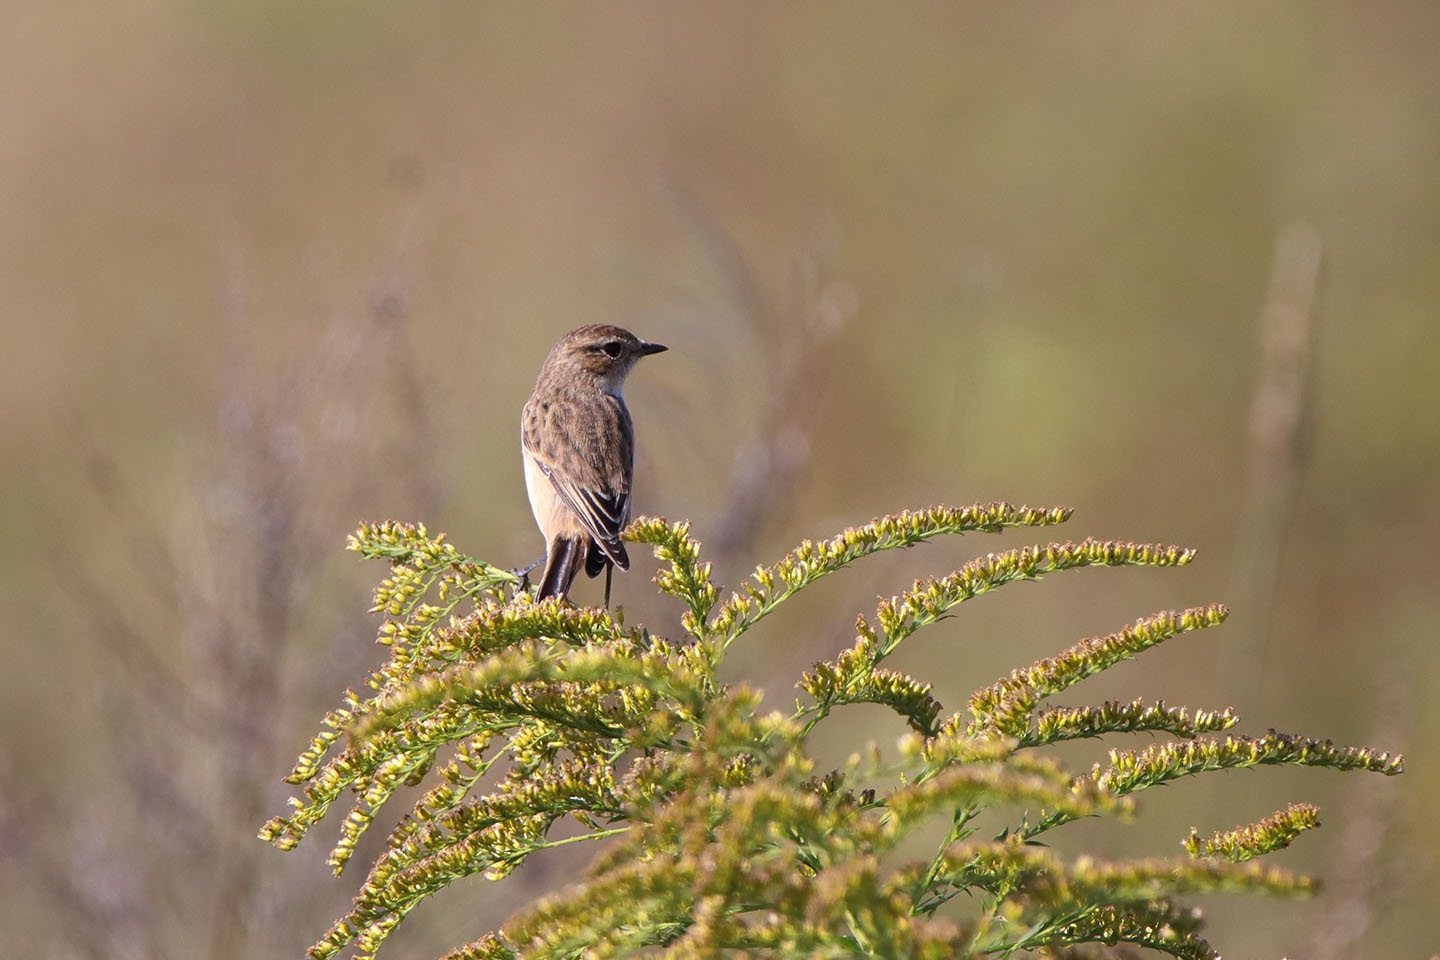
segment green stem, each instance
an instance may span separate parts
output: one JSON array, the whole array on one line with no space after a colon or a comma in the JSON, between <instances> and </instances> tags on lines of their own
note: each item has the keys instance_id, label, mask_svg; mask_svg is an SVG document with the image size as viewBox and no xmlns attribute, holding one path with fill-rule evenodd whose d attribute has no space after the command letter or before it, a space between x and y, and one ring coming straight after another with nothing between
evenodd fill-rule
<instances>
[{"instance_id":1,"label":"green stem","mask_svg":"<svg viewBox=\"0 0 1440 960\"><path fill-rule=\"evenodd\" d=\"M546 841L533 845L532 850L548 849L585 841L603 839L629 832L633 827L625 826L576 836L554 841Z\"/></svg>"}]
</instances>

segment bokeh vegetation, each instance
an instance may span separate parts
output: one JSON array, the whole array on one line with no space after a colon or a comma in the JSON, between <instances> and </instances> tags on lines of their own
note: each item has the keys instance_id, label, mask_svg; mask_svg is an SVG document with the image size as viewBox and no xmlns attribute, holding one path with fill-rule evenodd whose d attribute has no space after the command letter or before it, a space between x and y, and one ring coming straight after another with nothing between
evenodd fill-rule
<instances>
[{"instance_id":1,"label":"bokeh vegetation","mask_svg":"<svg viewBox=\"0 0 1440 960\"><path fill-rule=\"evenodd\" d=\"M1080 831L1085 848L1126 856L1302 798L1348 824L1342 837L1284 852L1286 865L1336 879L1319 897L1274 915L1227 901L1210 930L1254 955L1415 955L1434 948L1428 906L1440 899L1437 865L1440 826L1421 815L1436 783L1435 490L1440 484L1440 185L1440 10L1423 3L908 9L848 4L527 5L216 4L148 0L119 7L16 6L0 34L0 279L8 318L0 429L0 517L9 533L0 571L10 662L3 693L0 913L17 953L119 957L296 955L309 942L311 917L342 914L350 894L316 858L276 857L253 839L254 824L283 803L285 785L253 776L289 763L324 703L368 673L371 627L355 614L370 573L335 550L362 517L422 518L497 563L525 563L539 552L519 473L516 420L542 355L560 332L584 322L619 322L672 349L627 387L640 434L637 509L692 518L706 532L717 583L736 584L754 559L904 504L1007 498L1076 505L1085 529L1195 544L1200 558L1177 578L1074 578L997 599L929 637L946 658L934 695L947 704L1074 633L1103 633L1135 612L1224 597L1235 612L1206 662L1162 650L1094 679L1096 699L1143 690L1173 702L1226 703L1278 727L1405 751L1411 771L1399 781L1280 773L1151 803L1143 824ZM851 642L851 624L821 588L778 613L776 625L830 623L799 641L737 653L735 669L782 697L794 675ZM1269 375L1259 323L1288 304L1309 321L1297 412L1270 462L1256 400ZM444 897L397 938L398 955L432 956L514 911L522 891L484 901ZM958 548L937 544L836 575L847 596L895 593L916 575L965 560ZM1322 253L1310 309L1296 308L1275 249L1302 222ZM615 585L631 621L670 629L642 576ZM876 716L858 706L828 742L837 762L875 733ZM515 878L549 886L572 861L540 857Z\"/></svg>"}]
</instances>

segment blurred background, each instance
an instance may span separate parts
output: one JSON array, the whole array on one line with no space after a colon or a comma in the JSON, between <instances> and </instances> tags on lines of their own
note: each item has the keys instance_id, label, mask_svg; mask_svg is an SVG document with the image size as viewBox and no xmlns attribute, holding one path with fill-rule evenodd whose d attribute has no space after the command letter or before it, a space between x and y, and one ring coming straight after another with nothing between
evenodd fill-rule
<instances>
[{"instance_id":1,"label":"blurred background","mask_svg":"<svg viewBox=\"0 0 1440 960\"><path fill-rule=\"evenodd\" d=\"M1440 431L1440 5L1115 4L1019 9L1006 5L201 3L143 0L126 5L9 4L0 49L0 283L6 315L0 427L0 595L8 621L0 709L0 922L15 957L297 957L349 903L368 850L336 881L323 864L341 813L288 855L254 839L290 792L280 780L328 707L384 657L364 608L383 569L341 549L359 520L422 520L466 551L512 567L540 555L516 450L519 412L552 341L580 323L617 322L672 349L640 366L626 393L639 429L638 511L692 519L724 584L795 544L906 506L998 500L1074 506L1075 520L1046 536L1159 540L1198 547L1199 560L1180 571L1084 571L986 596L910 641L898 666L932 678L948 710L1003 672L1161 609L1228 601L1230 623L1171 643L1076 689L1065 703L1143 696L1242 712L1242 733L1276 729L1408 753L1401 779L1276 768L1218 775L1145 796L1137 823L1081 828L1072 840L1103 855L1180 854L1179 839L1256 820L1293 799L1318 803L1325 826L1274 859L1327 882L1308 903L1209 898L1212 939L1231 956L1428 956L1440 894L1436 705ZM816 587L737 648L730 670L785 706L799 671L851 642L854 615L923 576L1034 538L1023 533L963 538L875 558ZM555 857L503 885L463 883L412 915L385 955L426 959L481 934L576 866ZM679 611L655 594L644 557L615 586L628 617L674 630ZM888 748L902 728L880 710L843 715L822 746L838 759L870 738ZM1105 750L1087 742L1066 753L1083 770Z\"/></svg>"}]
</instances>

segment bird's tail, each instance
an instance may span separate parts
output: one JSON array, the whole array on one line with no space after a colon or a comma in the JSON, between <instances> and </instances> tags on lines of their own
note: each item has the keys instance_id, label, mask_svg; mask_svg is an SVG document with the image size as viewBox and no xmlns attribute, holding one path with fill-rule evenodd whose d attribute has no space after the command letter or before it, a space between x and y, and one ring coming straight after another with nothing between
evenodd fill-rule
<instances>
[{"instance_id":1,"label":"bird's tail","mask_svg":"<svg viewBox=\"0 0 1440 960\"><path fill-rule=\"evenodd\" d=\"M558 537L551 542L547 558L545 571L537 595L537 601L554 596L566 597L574 579L584 564L586 557L586 543L584 539Z\"/></svg>"}]
</instances>

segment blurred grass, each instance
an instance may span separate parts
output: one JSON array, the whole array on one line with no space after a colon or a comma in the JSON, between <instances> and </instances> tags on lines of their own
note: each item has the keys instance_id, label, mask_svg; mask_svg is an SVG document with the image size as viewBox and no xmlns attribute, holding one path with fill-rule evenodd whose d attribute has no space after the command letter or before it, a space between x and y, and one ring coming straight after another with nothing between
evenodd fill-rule
<instances>
[{"instance_id":1,"label":"blurred grass","mask_svg":"<svg viewBox=\"0 0 1440 960\"><path fill-rule=\"evenodd\" d=\"M276 412L270 443L301 437L301 478L327 478L327 464L366 476L307 521L322 566L285 640L286 669L298 671L256 774L276 805L275 782L322 708L374 656L358 612L376 570L350 565L339 549L353 521L414 514L498 563L522 563L537 551L514 450L516 417L544 350L563 331L584 322L619 321L673 349L630 385L641 436L640 509L695 519L700 537L716 536L741 451L793 414L804 454L727 578L793 543L904 505L1000 498L1076 505L1074 532L1183 541L1203 550L1197 567L1158 578L1096 575L991 599L921 642L955 663L947 708L1000 671L1161 607L1225 599L1247 479L1247 420L1273 245L1286 222L1307 221L1324 241L1309 448L1279 577L1260 708L1246 724L1369 741L1381 701L1409 696L1402 747L1413 757L1387 837L1396 872L1368 940L1377 956L1431 947L1425 906L1440 897L1435 830L1419 813L1435 788L1435 567L1440 471L1440 62L1440 9L1425 4L1119 5L1033 12L1001 5L887 8L856 4L566 5L198 4L159 0L103 10L52 4L13 9L1 42L0 244L8 350L0 391L0 521L10 533L0 569L12 664L0 702L6 775L43 797L87 770L125 766L98 731L111 701L145 697L99 646L82 602L55 594L51 580L75 558L130 609L148 642L199 687L212 682L163 581L135 545L156 532L185 576L187 550L228 541L193 530L224 528L224 460L237 378ZM1261 816L1286 799L1319 800L1328 827L1293 851L1297 863L1332 871L1342 829L1338 780L1237 778L1227 800L1175 793L1174 835L1107 836L1104 842L1170 854L1191 818L1205 831ZM326 336L389 297L402 305L400 351L348 385L349 455L316 463L333 418L322 398L287 415L287 391L338 353ZM248 944L293 954L340 908L350 884L316 880L304 910L263 892L318 876L319 848L286 856L258 850L256 910L272 922ZM1239 610L1215 639L1162 653L1110 681L1201 707L1226 702L1211 644L1259 644ZM126 833L142 800L116 787L27 810L31 852L75 858L91 837ZM1297 951L1332 904L1213 904L1215 940L1254 955ZM846 303L795 409L767 422L767 390L788 337L814 336L816 311ZM990 547L981 539L886 560L847 582L863 601ZM33 953L66 923L56 904L6 869L0 913ZM828 647L754 650L747 665L785 677L845 640L856 600L831 591L811 611L838 604ZM156 894L146 908L150 955L177 953L206 910ZM417 957L477 931L478 884L444 936L417 922ZM399 458L414 408L428 411L423 490ZM670 617L636 572L617 586L633 616ZM151 877L152 891L186 885L120 858L117 870ZM94 470L109 470L134 496L108 501ZM242 850L258 823L232 825Z\"/></svg>"}]
</instances>

